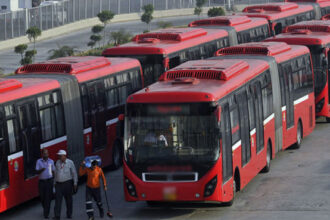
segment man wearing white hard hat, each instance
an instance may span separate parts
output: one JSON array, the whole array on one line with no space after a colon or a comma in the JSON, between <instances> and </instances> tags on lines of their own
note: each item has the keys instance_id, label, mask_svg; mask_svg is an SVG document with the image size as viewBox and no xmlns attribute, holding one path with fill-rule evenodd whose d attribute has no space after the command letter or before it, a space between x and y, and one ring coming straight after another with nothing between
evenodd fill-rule
<instances>
[{"instance_id":1,"label":"man wearing white hard hat","mask_svg":"<svg viewBox=\"0 0 330 220\"><path fill-rule=\"evenodd\" d=\"M67 213L66 211L67 218L72 218L72 209L73 205L72 194L73 190L76 191L77 189L78 178L75 166L72 160L68 159L67 155L65 150L59 150L57 154L59 158L55 165L56 170L55 175L55 183L56 183L55 187L56 191L54 211L55 215L54 219L60 219L61 213L61 208L62 202L63 196L66 202Z\"/></svg>"}]
</instances>

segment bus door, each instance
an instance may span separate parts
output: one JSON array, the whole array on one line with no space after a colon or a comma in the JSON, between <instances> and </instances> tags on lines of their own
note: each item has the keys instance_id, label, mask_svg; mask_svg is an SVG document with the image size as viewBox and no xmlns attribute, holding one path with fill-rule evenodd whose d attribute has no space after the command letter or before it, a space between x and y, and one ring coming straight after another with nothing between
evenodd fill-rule
<instances>
[{"instance_id":1,"label":"bus door","mask_svg":"<svg viewBox=\"0 0 330 220\"><path fill-rule=\"evenodd\" d=\"M19 134L21 138L22 142L23 155L24 161L24 175L25 179L29 178L36 175L35 168L36 162L40 156L41 133L40 128L40 121L38 112L37 108L37 104L36 100L31 100L26 102L17 104L17 110L19 121L19 128L20 126Z\"/></svg>"},{"instance_id":2,"label":"bus door","mask_svg":"<svg viewBox=\"0 0 330 220\"><path fill-rule=\"evenodd\" d=\"M222 144L222 166L223 184L225 184L233 175L232 153L232 138L230 116L229 106L230 105L226 104L222 106L221 116Z\"/></svg>"},{"instance_id":3,"label":"bus door","mask_svg":"<svg viewBox=\"0 0 330 220\"><path fill-rule=\"evenodd\" d=\"M252 91L254 99L255 106L256 124L256 152L258 153L264 146L264 138L263 119L263 105L262 100L261 85L259 81L256 81L252 86Z\"/></svg>"},{"instance_id":4,"label":"bus door","mask_svg":"<svg viewBox=\"0 0 330 220\"><path fill-rule=\"evenodd\" d=\"M92 136L93 152L94 152L105 147L106 146L107 138L106 119L105 114L106 110L105 105L105 90L104 86L103 81L98 81L96 82L92 82L87 85L88 89L88 93L90 106L90 115L92 131Z\"/></svg>"},{"instance_id":5,"label":"bus door","mask_svg":"<svg viewBox=\"0 0 330 220\"><path fill-rule=\"evenodd\" d=\"M330 69L330 49L328 48L326 48L325 51L326 56L326 60L327 60L325 64L326 65L325 69L326 67L328 82L328 102L330 105L330 79L329 75Z\"/></svg>"},{"instance_id":6,"label":"bus door","mask_svg":"<svg viewBox=\"0 0 330 220\"><path fill-rule=\"evenodd\" d=\"M2 107L0 105L0 190L3 188L7 187L9 184L9 180L8 161L8 156L9 150L8 139L6 133L5 115Z\"/></svg>"},{"instance_id":7,"label":"bus door","mask_svg":"<svg viewBox=\"0 0 330 220\"><path fill-rule=\"evenodd\" d=\"M294 126L294 96L292 76L292 71L291 64L289 63L285 65L283 71L282 71L284 79L284 86L286 105L286 128L288 129Z\"/></svg>"}]
</instances>

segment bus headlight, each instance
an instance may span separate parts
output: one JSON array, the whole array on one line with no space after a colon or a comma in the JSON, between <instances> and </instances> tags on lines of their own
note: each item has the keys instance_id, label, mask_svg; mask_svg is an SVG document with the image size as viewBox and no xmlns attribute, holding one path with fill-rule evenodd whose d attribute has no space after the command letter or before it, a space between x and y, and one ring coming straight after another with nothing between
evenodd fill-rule
<instances>
[{"instance_id":1,"label":"bus headlight","mask_svg":"<svg viewBox=\"0 0 330 220\"><path fill-rule=\"evenodd\" d=\"M205 186L204 193L204 197L207 197L212 195L215 190L215 189L217 185L217 176L216 176L210 180Z\"/></svg>"},{"instance_id":2,"label":"bus headlight","mask_svg":"<svg viewBox=\"0 0 330 220\"><path fill-rule=\"evenodd\" d=\"M126 177L125 178L125 182L126 188L129 194L133 197L137 197L137 195L135 187L133 183Z\"/></svg>"}]
</instances>

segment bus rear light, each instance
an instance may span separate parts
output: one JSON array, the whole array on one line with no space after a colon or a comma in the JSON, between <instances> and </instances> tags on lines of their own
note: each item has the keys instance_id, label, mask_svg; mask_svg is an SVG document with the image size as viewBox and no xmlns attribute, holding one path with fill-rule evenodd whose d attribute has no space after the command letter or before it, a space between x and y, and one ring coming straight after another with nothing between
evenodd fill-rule
<instances>
[{"instance_id":1,"label":"bus rear light","mask_svg":"<svg viewBox=\"0 0 330 220\"><path fill-rule=\"evenodd\" d=\"M133 183L126 177L125 178L125 182L126 188L129 194L133 197L137 197L136 189Z\"/></svg>"},{"instance_id":2,"label":"bus rear light","mask_svg":"<svg viewBox=\"0 0 330 220\"><path fill-rule=\"evenodd\" d=\"M204 197L206 197L211 196L214 192L217 185L217 176L216 176L210 180L205 186L204 193Z\"/></svg>"}]
</instances>

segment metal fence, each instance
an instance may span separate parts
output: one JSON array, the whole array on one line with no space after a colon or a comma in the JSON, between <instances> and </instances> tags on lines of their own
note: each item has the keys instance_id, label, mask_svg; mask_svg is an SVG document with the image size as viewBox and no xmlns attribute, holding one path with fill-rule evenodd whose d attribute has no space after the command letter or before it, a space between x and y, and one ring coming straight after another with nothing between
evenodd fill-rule
<instances>
[{"instance_id":1,"label":"metal fence","mask_svg":"<svg viewBox=\"0 0 330 220\"><path fill-rule=\"evenodd\" d=\"M17 37L24 36L27 29L33 26L39 27L42 31L74 22L85 19L96 17L98 13L104 10L110 10L116 14L124 14L141 12L142 5L150 4L154 5L155 10L163 10L187 8L195 8L195 0L67 0L58 2L59 3L28 9L0 14L0 41L11 39ZM224 6L226 7L229 0L207 0L206 6ZM242 4L263 3L271 1L269 0L235 0L237 4ZM233 6L234 1L230 0L232 4Z\"/></svg>"}]
</instances>

